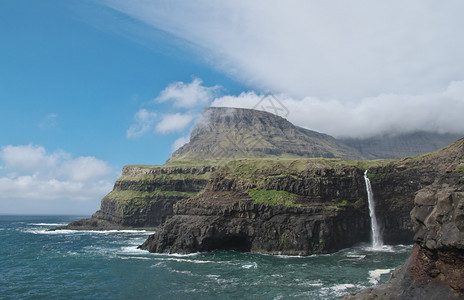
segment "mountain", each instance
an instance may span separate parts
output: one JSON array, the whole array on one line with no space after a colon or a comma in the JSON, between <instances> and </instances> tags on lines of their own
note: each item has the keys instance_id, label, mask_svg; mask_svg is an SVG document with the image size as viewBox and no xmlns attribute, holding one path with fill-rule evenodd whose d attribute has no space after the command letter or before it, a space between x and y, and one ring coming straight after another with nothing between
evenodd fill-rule
<instances>
[{"instance_id":1,"label":"mountain","mask_svg":"<svg viewBox=\"0 0 464 300\"><path fill-rule=\"evenodd\" d=\"M210 107L205 109L190 136L190 142L178 149L168 161L217 159L224 160L230 160L246 158L341 158L361 160L398 158L423 154L440 149L452 143L462 137L463 135L420 132L398 135L380 135L364 139L357 139L351 138L337 139L329 135L313 131L293 125L286 119L264 111L238 108Z\"/></svg>"},{"instance_id":2,"label":"mountain","mask_svg":"<svg viewBox=\"0 0 464 300\"><path fill-rule=\"evenodd\" d=\"M379 159L398 158L411 156L428 153L444 147L460 139L464 135L450 134L444 134L425 132L416 132L412 133L397 135L390 135L386 134L364 139L358 139L350 138L340 139L341 142L356 149L365 157L369 159Z\"/></svg>"},{"instance_id":3,"label":"mountain","mask_svg":"<svg viewBox=\"0 0 464 300\"><path fill-rule=\"evenodd\" d=\"M267 112L249 109L214 107L210 107L205 109L190 137L190 142L176 151L168 162L183 160L225 159L230 160L244 158L309 158L313 157L332 158L366 159L360 152L328 135L298 127L283 118Z\"/></svg>"}]
</instances>

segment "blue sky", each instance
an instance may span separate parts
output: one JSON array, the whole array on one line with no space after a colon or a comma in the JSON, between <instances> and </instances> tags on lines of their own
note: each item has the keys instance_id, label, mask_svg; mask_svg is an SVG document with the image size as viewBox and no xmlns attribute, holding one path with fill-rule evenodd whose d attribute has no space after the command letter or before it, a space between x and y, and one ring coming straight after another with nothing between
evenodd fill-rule
<instances>
[{"instance_id":1,"label":"blue sky","mask_svg":"<svg viewBox=\"0 0 464 300\"><path fill-rule=\"evenodd\" d=\"M445 4L435 1L392 1L381 3L354 1L257 1L213 2L92 0L76 1L42 0L9 0L0 2L0 149L0 213L66 213L89 214L98 209L101 197L109 192L123 165L130 164L164 164L175 148L188 141L188 136L200 112L208 105L252 108L267 92L272 92L289 109L288 119L298 125L337 136L366 137L384 133L400 133L421 130L436 132L464 133L464 41L460 36L464 23L460 15L464 8L463 1L450 1Z\"/></svg>"}]
</instances>

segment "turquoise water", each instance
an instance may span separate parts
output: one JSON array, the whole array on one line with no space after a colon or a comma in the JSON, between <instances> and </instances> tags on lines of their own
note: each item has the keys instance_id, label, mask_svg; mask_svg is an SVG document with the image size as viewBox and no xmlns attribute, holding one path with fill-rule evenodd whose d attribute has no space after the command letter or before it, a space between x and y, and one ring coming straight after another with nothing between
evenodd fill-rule
<instances>
[{"instance_id":1,"label":"turquoise water","mask_svg":"<svg viewBox=\"0 0 464 300\"><path fill-rule=\"evenodd\" d=\"M189 255L170 255L152 254L136 249L151 232L143 231L71 231L67 230L51 232L45 230L82 218L65 216L0 216L0 299L219 299L335 299L355 290L376 285L388 279L392 269L401 264L411 252L411 246L385 247L384 251L370 251L369 247L361 245L328 255L317 255L306 257L273 256L229 251L222 251Z\"/></svg>"}]
</instances>

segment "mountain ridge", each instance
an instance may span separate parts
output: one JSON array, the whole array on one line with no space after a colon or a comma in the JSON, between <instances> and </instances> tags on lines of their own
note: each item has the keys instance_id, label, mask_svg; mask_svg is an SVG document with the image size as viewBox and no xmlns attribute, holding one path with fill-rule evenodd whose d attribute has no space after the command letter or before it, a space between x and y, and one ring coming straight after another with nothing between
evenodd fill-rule
<instances>
[{"instance_id":1,"label":"mountain ridge","mask_svg":"<svg viewBox=\"0 0 464 300\"><path fill-rule=\"evenodd\" d=\"M338 139L330 135L303 128L295 125L281 117L265 111L241 108L219 107L207 107L198 120L191 134L189 142L174 152L172 156L167 162L184 160L225 159L230 160L248 158L341 158L361 160L399 158L423 154L439 149L463 137L455 134L443 134L423 132L418 132L394 136L386 135L381 135L365 139L345 138Z\"/></svg>"}]
</instances>

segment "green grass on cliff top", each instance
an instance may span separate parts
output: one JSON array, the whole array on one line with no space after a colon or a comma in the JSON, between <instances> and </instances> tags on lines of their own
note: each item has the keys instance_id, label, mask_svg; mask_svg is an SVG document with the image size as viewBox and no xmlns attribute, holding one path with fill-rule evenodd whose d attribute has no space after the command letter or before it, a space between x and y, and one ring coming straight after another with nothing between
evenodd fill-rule
<instances>
[{"instance_id":1,"label":"green grass on cliff top","mask_svg":"<svg viewBox=\"0 0 464 300\"><path fill-rule=\"evenodd\" d=\"M272 165L274 162L290 168L294 167L299 170L303 170L306 166L311 165L319 167L353 166L362 169L367 169L373 167L383 166L399 159L381 159L377 160L363 161L344 159L318 158L253 158L251 159L243 159L235 160L229 159L207 160L180 160L167 163L164 165L128 165L135 167L151 169L175 167L198 167L217 166L215 167L223 166L229 163L244 162L258 166L265 166Z\"/></svg>"},{"instance_id":2,"label":"green grass on cliff top","mask_svg":"<svg viewBox=\"0 0 464 300\"><path fill-rule=\"evenodd\" d=\"M258 204L262 203L270 205L296 206L301 206L295 203L298 197L297 195L285 191L269 190L262 190L253 188L246 191L247 194L252 198L253 202Z\"/></svg>"}]
</instances>

